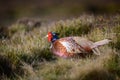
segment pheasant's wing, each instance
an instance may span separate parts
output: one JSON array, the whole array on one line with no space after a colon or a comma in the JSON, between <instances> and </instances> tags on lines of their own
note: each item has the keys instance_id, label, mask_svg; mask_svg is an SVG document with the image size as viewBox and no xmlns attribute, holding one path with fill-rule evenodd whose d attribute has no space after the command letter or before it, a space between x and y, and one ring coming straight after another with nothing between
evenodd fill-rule
<instances>
[{"instance_id":1,"label":"pheasant's wing","mask_svg":"<svg viewBox=\"0 0 120 80\"><path fill-rule=\"evenodd\" d=\"M73 38L74 37L65 37L67 38L63 38L59 39L59 42L65 47L67 52L70 53L81 53L85 52L84 48L76 42Z\"/></svg>"},{"instance_id":2,"label":"pheasant's wing","mask_svg":"<svg viewBox=\"0 0 120 80\"><path fill-rule=\"evenodd\" d=\"M81 37L73 37L73 38L75 41L77 43L83 47L90 46L90 48L93 44L93 42L85 38Z\"/></svg>"},{"instance_id":3,"label":"pheasant's wing","mask_svg":"<svg viewBox=\"0 0 120 80\"><path fill-rule=\"evenodd\" d=\"M91 51L92 50L92 46L95 44L93 42L85 38L81 37L73 37L73 38L77 44L78 44L87 52Z\"/></svg>"}]
</instances>

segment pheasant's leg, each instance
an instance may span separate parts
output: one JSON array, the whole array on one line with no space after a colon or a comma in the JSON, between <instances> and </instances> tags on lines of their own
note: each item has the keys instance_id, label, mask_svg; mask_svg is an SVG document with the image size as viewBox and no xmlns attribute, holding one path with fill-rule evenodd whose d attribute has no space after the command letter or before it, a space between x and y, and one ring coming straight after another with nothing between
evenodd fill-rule
<instances>
[{"instance_id":1,"label":"pheasant's leg","mask_svg":"<svg viewBox=\"0 0 120 80\"><path fill-rule=\"evenodd\" d=\"M92 50L94 54L99 55L100 55L100 52L98 48L93 48Z\"/></svg>"}]
</instances>

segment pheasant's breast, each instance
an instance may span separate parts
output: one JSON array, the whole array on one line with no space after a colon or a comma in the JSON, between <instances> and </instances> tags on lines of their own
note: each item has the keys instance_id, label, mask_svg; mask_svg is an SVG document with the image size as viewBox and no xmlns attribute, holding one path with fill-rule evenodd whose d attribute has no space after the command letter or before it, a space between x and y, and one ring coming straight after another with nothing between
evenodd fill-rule
<instances>
[{"instance_id":1,"label":"pheasant's breast","mask_svg":"<svg viewBox=\"0 0 120 80\"><path fill-rule=\"evenodd\" d=\"M68 53L66 47L62 45L59 41L55 41L53 44L52 48L51 48L53 53L56 55L60 56L61 57L65 57L63 58L69 57L74 54L70 53Z\"/></svg>"}]
</instances>

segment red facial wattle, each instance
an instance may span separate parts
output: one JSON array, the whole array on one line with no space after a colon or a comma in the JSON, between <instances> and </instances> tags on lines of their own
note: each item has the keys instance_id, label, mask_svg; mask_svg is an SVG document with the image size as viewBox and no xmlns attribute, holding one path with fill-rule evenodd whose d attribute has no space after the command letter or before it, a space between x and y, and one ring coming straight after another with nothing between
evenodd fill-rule
<instances>
[{"instance_id":1,"label":"red facial wattle","mask_svg":"<svg viewBox=\"0 0 120 80\"><path fill-rule=\"evenodd\" d=\"M50 32L48 32L48 40L50 43L53 37L52 33Z\"/></svg>"}]
</instances>

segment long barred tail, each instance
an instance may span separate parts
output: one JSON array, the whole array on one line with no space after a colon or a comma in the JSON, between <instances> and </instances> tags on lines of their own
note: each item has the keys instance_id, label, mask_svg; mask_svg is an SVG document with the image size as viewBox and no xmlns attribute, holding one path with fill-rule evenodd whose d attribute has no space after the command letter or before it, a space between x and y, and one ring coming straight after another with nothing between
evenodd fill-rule
<instances>
[{"instance_id":1,"label":"long barred tail","mask_svg":"<svg viewBox=\"0 0 120 80\"><path fill-rule=\"evenodd\" d=\"M113 40L105 39L104 40L98 41L93 44L92 48L96 48L103 45L107 44Z\"/></svg>"},{"instance_id":2,"label":"long barred tail","mask_svg":"<svg viewBox=\"0 0 120 80\"><path fill-rule=\"evenodd\" d=\"M107 44L113 40L105 39L104 40L98 41L94 43L92 47L91 47L93 52L95 53L93 54L100 55L100 52L98 48L99 47L103 45Z\"/></svg>"}]
</instances>

